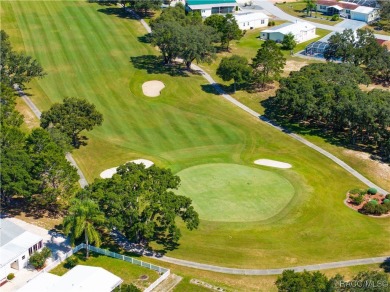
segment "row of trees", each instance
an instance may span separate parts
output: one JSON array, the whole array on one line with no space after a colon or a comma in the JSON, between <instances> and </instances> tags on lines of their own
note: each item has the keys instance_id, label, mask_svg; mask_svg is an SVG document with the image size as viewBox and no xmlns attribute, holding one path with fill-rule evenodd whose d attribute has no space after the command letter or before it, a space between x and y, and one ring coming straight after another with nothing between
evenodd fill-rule
<instances>
[{"instance_id":1,"label":"row of trees","mask_svg":"<svg viewBox=\"0 0 390 292\"><path fill-rule=\"evenodd\" d=\"M197 228L199 223L198 215L193 208L191 200L184 196L177 195L172 191L177 189L180 183L180 178L172 174L171 170L154 166L147 168L142 164L128 163L119 167L116 174L110 179L98 179L76 195L76 199L69 210L69 215L64 220L64 231L71 236L72 241L81 236L85 236L85 241L99 245L100 241L99 231L115 228L124 234L131 241L147 245L150 241L155 241L167 248L174 248L177 244L181 234L176 221L180 217L189 230Z\"/></svg>"},{"instance_id":2,"label":"row of trees","mask_svg":"<svg viewBox=\"0 0 390 292\"><path fill-rule=\"evenodd\" d=\"M283 70L286 60L282 53L280 48L277 43L271 40L266 40L261 46L256 55L252 60L252 64L249 64L247 58L236 55L229 57L224 57L221 61L216 73L220 77L225 81L229 81L233 79L234 83L234 90L236 90L236 84L244 85L253 89L265 88L267 84L279 78Z\"/></svg>"},{"instance_id":3,"label":"row of trees","mask_svg":"<svg viewBox=\"0 0 390 292\"><path fill-rule=\"evenodd\" d=\"M385 83L390 83L390 52L384 47L379 44L371 30L365 29L358 30L355 32L350 29L346 29L341 33L336 33L329 38L328 46L324 53L325 58L328 60L340 60L346 63L351 63L357 66L363 66L368 74L372 77Z\"/></svg>"},{"instance_id":4,"label":"row of trees","mask_svg":"<svg viewBox=\"0 0 390 292\"><path fill-rule=\"evenodd\" d=\"M385 160L390 160L390 92L381 90L373 90L369 92L364 92L359 88L358 84L369 84L370 80L362 69L351 64L344 64L326 63L324 64L313 64L303 67L300 71L291 73L289 77L281 80L280 87L275 97L270 99L267 106L267 115L279 121L299 122L303 125L312 126L323 129L325 133L330 132L348 144L370 147Z\"/></svg>"},{"instance_id":5,"label":"row of trees","mask_svg":"<svg viewBox=\"0 0 390 292\"><path fill-rule=\"evenodd\" d=\"M189 69L193 61L202 62L210 62L215 58L216 44L220 43L222 48L228 50L230 41L241 38L242 33L237 24L234 17L230 14L225 16L219 15L214 15L207 18L203 24L201 16L197 13L189 13L186 15L183 5L179 4L174 7L170 7L164 10L156 20L151 21L152 32L151 37L152 43L160 48L165 64L170 64L177 58L182 58Z\"/></svg>"},{"instance_id":6,"label":"row of trees","mask_svg":"<svg viewBox=\"0 0 390 292\"><path fill-rule=\"evenodd\" d=\"M21 87L34 78L41 78L46 74L38 62L25 54L15 52L12 47L7 34L2 29L1 34L1 92L0 96L1 110L0 122L1 128L0 136L1 148L1 160L0 177L1 201L3 205L9 205L13 196L21 196L30 201L38 202L42 210L59 211L66 207L77 189L77 182L79 178L76 169L65 159L65 154L78 145L79 133L84 130L91 130L94 126L102 124L103 118L93 105L82 99L72 98L66 98L63 104L55 104L47 111L42 113L41 128L34 129L27 135L21 128L23 117L16 109L16 96L12 86L17 83Z\"/></svg>"},{"instance_id":7,"label":"row of trees","mask_svg":"<svg viewBox=\"0 0 390 292\"><path fill-rule=\"evenodd\" d=\"M305 271L301 273L295 272L292 270L285 270L275 283L279 292L298 292L305 291L328 292L347 292L351 291L358 292L390 291L389 281L389 277L385 272L377 271L362 271L353 276L350 280L345 279L343 275L337 274L333 277L329 278L324 274L318 271L312 272Z\"/></svg>"}]
</instances>

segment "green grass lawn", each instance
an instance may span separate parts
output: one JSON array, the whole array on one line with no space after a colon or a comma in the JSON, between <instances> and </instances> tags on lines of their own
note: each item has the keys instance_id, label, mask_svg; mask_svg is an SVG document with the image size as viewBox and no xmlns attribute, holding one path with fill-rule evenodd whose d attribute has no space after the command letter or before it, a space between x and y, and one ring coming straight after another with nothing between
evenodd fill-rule
<instances>
[{"instance_id":1,"label":"green grass lawn","mask_svg":"<svg viewBox=\"0 0 390 292\"><path fill-rule=\"evenodd\" d=\"M185 169L178 173L182 181L181 186L178 193L189 196L193 201L194 207L199 214L201 219L210 221L233 222L259 221L268 219L279 213L290 204L294 195L294 188L289 181L276 173L268 171L235 164L220 164L204 164Z\"/></svg>"},{"instance_id":2,"label":"green grass lawn","mask_svg":"<svg viewBox=\"0 0 390 292\"><path fill-rule=\"evenodd\" d=\"M285 12L293 16L301 18L308 21L325 24L328 25L334 25L344 20L341 17L340 19L336 21L332 21L330 20L331 16L324 15L320 12L312 12L312 17L308 17L306 13L302 11L306 8L306 3L302 1L298 1L296 2L279 3L275 5Z\"/></svg>"},{"instance_id":3,"label":"green grass lawn","mask_svg":"<svg viewBox=\"0 0 390 292\"><path fill-rule=\"evenodd\" d=\"M155 271L142 267L120 260L95 253L91 253L89 258L85 260L85 252L83 251L74 255L79 259L78 264L90 266L101 267L114 274L122 279L124 284L129 284L133 283L140 288L146 288L156 280L160 275ZM66 263L64 262L57 267L50 271L50 273L61 276L70 270L66 268ZM148 280L142 280L140 277L145 275L148 276Z\"/></svg>"},{"instance_id":4,"label":"green grass lawn","mask_svg":"<svg viewBox=\"0 0 390 292\"><path fill-rule=\"evenodd\" d=\"M384 255L390 252L389 219L378 219L366 217L346 208L342 202L348 189L363 186L360 182L323 156L242 111L214 93L201 75L190 75L161 66L155 48L142 42L145 31L138 22L120 14L120 8L81 1L1 1L2 28L8 32L16 48L23 49L39 61L48 73L44 79L31 82L28 92L41 110L48 109L52 103L61 101L66 96L83 97L94 103L104 116L104 124L87 134L89 145L73 152L74 156L90 182L103 170L137 158L145 158L154 161L158 166L169 167L176 173L189 167L209 163L231 163L265 169L252 163L258 158L267 158L291 163L294 167L290 171L271 170L292 184L295 190L293 201L284 211L264 221L240 223L201 221L199 229L191 232L183 229L179 249L169 252L169 256L207 263L237 267L269 268ZM166 86L159 98L147 98L142 93L141 86L146 80L162 80Z\"/></svg>"}]
</instances>

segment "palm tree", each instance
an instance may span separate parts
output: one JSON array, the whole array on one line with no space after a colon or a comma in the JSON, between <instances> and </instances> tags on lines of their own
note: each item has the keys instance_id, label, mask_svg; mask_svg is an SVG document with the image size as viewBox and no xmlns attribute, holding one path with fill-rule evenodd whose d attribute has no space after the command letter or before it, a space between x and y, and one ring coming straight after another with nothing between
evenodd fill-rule
<instances>
[{"instance_id":1,"label":"palm tree","mask_svg":"<svg viewBox=\"0 0 390 292\"><path fill-rule=\"evenodd\" d=\"M306 6L306 12L308 16L310 13L310 18L312 15L312 10L315 9L316 9L316 1L314 0L305 0Z\"/></svg>"},{"instance_id":2,"label":"palm tree","mask_svg":"<svg viewBox=\"0 0 390 292\"><path fill-rule=\"evenodd\" d=\"M66 235L70 235L70 240L72 245L74 244L75 240L81 236L84 232L85 242L87 246L86 251L86 258L90 257L89 256L89 243L95 243L96 246L100 246L101 242L100 235L96 228L100 226L104 223L104 214L99 210L99 206L93 201L89 199L80 200L76 199L73 203L69 210L69 214L63 219L64 232Z\"/></svg>"}]
</instances>

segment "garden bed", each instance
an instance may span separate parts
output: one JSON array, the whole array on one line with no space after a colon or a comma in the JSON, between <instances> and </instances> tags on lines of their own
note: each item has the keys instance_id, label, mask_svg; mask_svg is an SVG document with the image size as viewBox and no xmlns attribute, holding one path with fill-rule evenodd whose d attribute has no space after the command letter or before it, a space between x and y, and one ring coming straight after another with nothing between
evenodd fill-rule
<instances>
[{"instance_id":1,"label":"garden bed","mask_svg":"<svg viewBox=\"0 0 390 292\"><path fill-rule=\"evenodd\" d=\"M344 202L348 207L361 213L367 215L375 217L386 217L390 216L390 194L385 195L377 193L375 189L371 188L367 191L356 189L348 192L346 198Z\"/></svg>"}]
</instances>

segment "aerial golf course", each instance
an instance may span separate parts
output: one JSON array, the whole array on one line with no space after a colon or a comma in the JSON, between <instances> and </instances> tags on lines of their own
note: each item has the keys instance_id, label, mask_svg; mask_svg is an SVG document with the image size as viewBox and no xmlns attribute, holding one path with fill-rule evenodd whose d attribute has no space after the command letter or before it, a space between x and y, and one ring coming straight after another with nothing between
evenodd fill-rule
<instances>
[{"instance_id":1,"label":"aerial golf course","mask_svg":"<svg viewBox=\"0 0 390 292\"><path fill-rule=\"evenodd\" d=\"M75 159L90 182L104 170L134 159L149 159L159 166L170 168L182 178L182 188L178 191L192 199L201 219L200 228L191 232L183 228L179 248L168 252L167 256L221 266L243 268L277 268L386 255L390 253L390 230L389 219L370 218L345 207L342 201L348 189L365 186L330 160L244 112L211 91L202 76L162 67L158 58L159 52L143 39L145 32L139 22L128 17L122 17L120 8L78 1L1 1L1 28L7 32L16 49L24 51L38 60L47 73L45 78L30 83L27 92L39 109L46 110L53 104L68 96L85 98L94 104L104 117L103 125L88 133L88 145L73 152ZM143 82L160 79L165 86L158 97L146 97L142 91ZM283 169L256 165L252 162L262 157L291 164L293 168Z\"/></svg>"}]
</instances>

